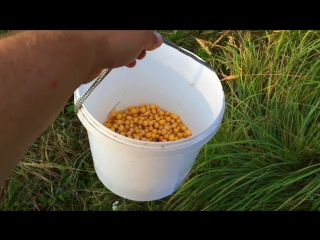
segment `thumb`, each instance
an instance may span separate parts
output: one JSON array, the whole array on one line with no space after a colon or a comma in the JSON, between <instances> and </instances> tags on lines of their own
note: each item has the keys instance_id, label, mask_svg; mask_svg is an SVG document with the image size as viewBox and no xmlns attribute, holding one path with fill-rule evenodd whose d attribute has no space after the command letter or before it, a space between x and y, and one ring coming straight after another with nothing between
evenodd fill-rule
<instances>
[{"instance_id":1,"label":"thumb","mask_svg":"<svg viewBox=\"0 0 320 240\"><path fill-rule=\"evenodd\" d=\"M147 41L145 46L145 50L147 51L151 51L161 46L163 41L162 36L158 33L156 31L152 32L154 31L150 32L150 33L147 38Z\"/></svg>"}]
</instances>

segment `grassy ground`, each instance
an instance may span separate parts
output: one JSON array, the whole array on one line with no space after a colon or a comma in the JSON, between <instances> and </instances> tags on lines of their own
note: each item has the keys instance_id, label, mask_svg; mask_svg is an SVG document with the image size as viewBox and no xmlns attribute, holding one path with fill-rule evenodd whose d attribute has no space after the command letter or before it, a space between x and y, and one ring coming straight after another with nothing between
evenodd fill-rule
<instances>
[{"instance_id":1,"label":"grassy ground","mask_svg":"<svg viewBox=\"0 0 320 240\"><path fill-rule=\"evenodd\" d=\"M116 210L210 210L320 210L320 70L320 31L177 31L161 31L165 36L177 44L195 53L214 66L222 82L226 96L226 112L220 129L211 141L203 147L187 180L182 187L173 194L159 201L139 203L123 199L113 194L102 185L95 174L85 129L72 111L72 98L56 120L35 143L7 181L5 186L0 189L0 210L113 210L117 206Z\"/></svg>"}]
</instances>

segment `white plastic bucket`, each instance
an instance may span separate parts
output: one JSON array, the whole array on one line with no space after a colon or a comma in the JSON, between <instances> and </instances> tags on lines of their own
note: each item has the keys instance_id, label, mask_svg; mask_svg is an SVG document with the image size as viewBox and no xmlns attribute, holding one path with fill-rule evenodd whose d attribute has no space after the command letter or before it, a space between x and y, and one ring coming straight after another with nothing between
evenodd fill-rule
<instances>
[{"instance_id":1,"label":"white plastic bucket","mask_svg":"<svg viewBox=\"0 0 320 240\"><path fill-rule=\"evenodd\" d=\"M178 189L184 182L193 165L202 146L210 140L218 130L224 113L225 105L224 93L219 79L215 73L199 63L175 49L163 44L160 48L147 53L146 57L137 63L135 67L131 69L125 67L114 69L110 73L91 94L84 103L77 115L87 131L96 173L103 184L114 193L124 198L137 201L150 201L164 198ZM124 109L131 105L149 104L153 103L165 110L179 115L181 119L192 132L192 136L186 139L170 142L148 142L127 138L108 129L102 125L109 113L119 101L116 110ZM75 93L75 101L86 92L92 83L80 86Z\"/></svg>"}]
</instances>

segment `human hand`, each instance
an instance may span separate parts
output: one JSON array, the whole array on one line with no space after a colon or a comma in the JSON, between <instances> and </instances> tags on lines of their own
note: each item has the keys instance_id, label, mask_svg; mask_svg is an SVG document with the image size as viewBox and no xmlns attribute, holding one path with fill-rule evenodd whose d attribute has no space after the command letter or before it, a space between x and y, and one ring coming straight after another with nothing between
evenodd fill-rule
<instances>
[{"instance_id":1,"label":"human hand","mask_svg":"<svg viewBox=\"0 0 320 240\"><path fill-rule=\"evenodd\" d=\"M162 42L162 36L153 30L115 30L107 31L81 31L82 36L86 41L92 50L92 70L86 82L90 82L99 75L104 68L115 68L125 66L132 68L136 65L136 59L140 60L144 58L146 54L146 51L151 51L161 46Z\"/></svg>"}]
</instances>

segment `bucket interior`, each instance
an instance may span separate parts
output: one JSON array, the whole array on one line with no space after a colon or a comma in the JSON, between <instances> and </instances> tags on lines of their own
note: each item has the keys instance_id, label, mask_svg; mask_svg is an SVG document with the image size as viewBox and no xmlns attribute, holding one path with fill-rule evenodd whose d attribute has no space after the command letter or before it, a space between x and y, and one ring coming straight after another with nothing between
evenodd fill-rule
<instances>
[{"instance_id":1,"label":"bucket interior","mask_svg":"<svg viewBox=\"0 0 320 240\"><path fill-rule=\"evenodd\" d=\"M178 114L183 122L192 131L193 135L200 133L210 126L219 116L223 107L224 96L220 81L214 72L187 56L173 48L163 44L160 48L147 53L146 57L140 61L139 60L134 68L128 68L124 67L113 69L110 73L94 90L86 100L83 105L92 117L98 122L103 123L111 110L117 105L116 110L121 110L126 108L131 105L150 104L154 103L164 110ZM92 84L91 83L80 86L76 92L76 97L83 95Z\"/></svg>"}]
</instances>

